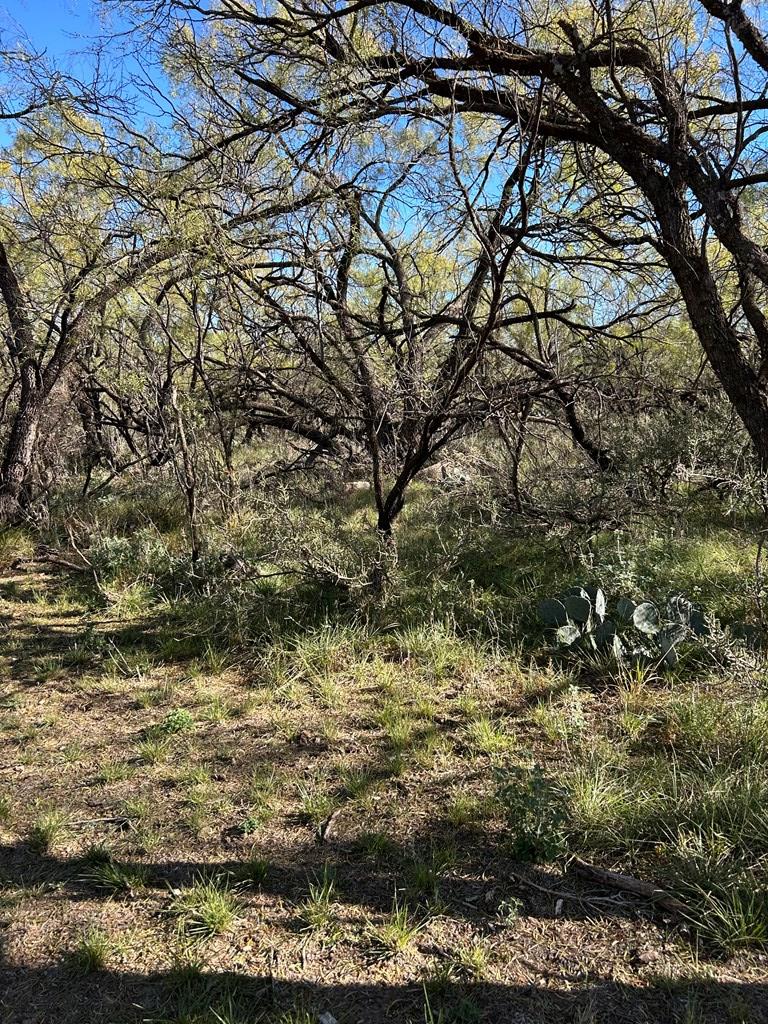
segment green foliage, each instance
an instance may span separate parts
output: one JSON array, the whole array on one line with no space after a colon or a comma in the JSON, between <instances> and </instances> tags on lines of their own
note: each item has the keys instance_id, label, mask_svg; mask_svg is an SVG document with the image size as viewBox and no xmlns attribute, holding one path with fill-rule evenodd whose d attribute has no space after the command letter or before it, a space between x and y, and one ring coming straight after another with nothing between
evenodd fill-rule
<instances>
[{"instance_id":1,"label":"green foliage","mask_svg":"<svg viewBox=\"0 0 768 1024\"><path fill-rule=\"evenodd\" d=\"M768 947L768 887L755 888L747 879L738 884L731 885L716 892L706 888L692 893L699 898L693 906L692 921L699 935L724 951L732 954L747 946Z\"/></svg>"},{"instance_id":2,"label":"green foliage","mask_svg":"<svg viewBox=\"0 0 768 1024\"><path fill-rule=\"evenodd\" d=\"M244 861L235 869L235 876L238 882L247 885L258 887L264 884L272 872L273 867L269 860L259 855L254 849Z\"/></svg>"},{"instance_id":3,"label":"green foliage","mask_svg":"<svg viewBox=\"0 0 768 1024\"><path fill-rule=\"evenodd\" d=\"M166 760L170 753L171 747L171 738L166 735L151 735L141 742L138 747L138 753L141 760L151 765L155 765Z\"/></svg>"},{"instance_id":4,"label":"green foliage","mask_svg":"<svg viewBox=\"0 0 768 1024\"><path fill-rule=\"evenodd\" d=\"M530 767L515 766L498 770L495 774L497 799L503 809L508 829L510 853L522 861L542 862L551 861L564 854L567 848L566 838L569 815L569 793L565 788L548 778L541 766L536 764Z\"/></svg>"},{"instance_id":5,"label":"green foliage","mask_svg":"<svg viewBox=\"0 0 768 1024\"><path fill-rule=\"evenodd\" d=\"M335 797L328 793L319 780L310 780L299 782L297 789L300 799L301 815L307 822L318 825L327 818L337 806L337 801Z\"/></svg>"},{"instance_id":6,"label":"green foliage","mask_svg":"<svg viewBox=\"0 0 768 1024\"><path fill-rule=\"evenodd\" d=\"M188 731L194 727L194 717L187 709L179 708L170 711L159 725L155 727L156 731L158 735L173 735L182 732Z\"/></svg>"},{"instance_id":7,"label":"green foliage","mask_svg":"<svg viewBox=\"0 0 768 1024\"><path fill-rule=\"evenodd\" d=\"M140 758L149 764L154 765L166 760L170 753L172 744L172 738L177 734L188 731L194 727L194 718L187 709L172 709L162 721L147 728L144 732L144 738L137 748Z\"/></svg>"},{"instance_id":8,"label":"green foliage","mask_svg":"<svg viewBox=\"0 0 768 1024\"><path fill-rule=\"evenodd\" d=\"M538 616L546 626L554 630L557 647L574 652L610 653L619 663L626 660L634 663L649 661L672 669L680 659L680 650L709 634L709 627L700 608L680 593L672 595L661 610L658 604L647 600L636 604L626 596L616 600L613 617L609 617L607 597L601 588L576 586L564 594L562 600L542 600L537 607Z\"/></svg>"},{"instance_id":9,"label":"green foliage","mask_svg":"<svg viewBox=\"0 0 768 1024\"><path fill-rule=\"evenodd\" d=\"M19 559L30 558L34 554L35 546L35 538L26 530L13 527L0 529L0 569L6 570L14 562Z\"/></svg>"},{"instance_id":10,"label":"green foliage","mask_svg":"<svg viewBox=\"0 0 768 1024\"><path fill-rule=\"evenodd\" d=\"M396 955L403 952L408 948L425 926L425 921L414 918L407 904L400 902L395 894L390 912L380 924L369 926L368 934L372 950L381 957Z\"/></svg>"},{"instance_id":11,"label":"green foliage","mask_svg":"<svg viewBox=\"0 0 768 1024\"><path fill-rule=\"evenodd\" d=\"M304 930L321 934L326 940L335 941L340 937L340 930L336 918L335 896L336 888L334 875L329 865L325 863L322 873L309 882L307 895L299 908L299 914Z\"/></svg>"}]
</instances>

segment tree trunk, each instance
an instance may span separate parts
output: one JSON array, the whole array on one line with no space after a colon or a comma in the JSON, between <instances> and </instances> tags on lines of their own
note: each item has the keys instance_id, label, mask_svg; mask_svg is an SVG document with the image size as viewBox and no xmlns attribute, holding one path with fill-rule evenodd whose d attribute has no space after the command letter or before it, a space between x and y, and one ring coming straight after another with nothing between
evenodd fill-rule
<instances>
[{"instance_id":1,"label":"tree trunk","mask_svg":"<svg viewBox=\"0 0 768 1024\"><path fill-rule=\"evenodd\" d=\"M663 242L663 254L682 295L691 324L699 339L712 368L752 441L761 473L768 473L768 397L761 384L760 374L752 367L743 350L739 337L729 321L719 290L705 255L695 237L688 212L681 197L668 185L651 196L660 225Z\"/></svg>"},{"instance_id":2,"label":"tree trunk","mask_svg":"<svg viewBox=\"0 0 768 1024\"><path fill-rule=\"evenodd\" d=\"M379 545L377 558L371 569L370 576L370 584L372 593L377 601L381 600L387 592L391 584L398 559L397 546L391 523L385 524L383 530L381 520L379 518L378 533Z\"/></svg>"},{"instance_id":3,"label":"tree trunk","mask_svg":"<svg viewBox=\"0 0 768 1024\"><path fill-rule=\"evenodd\" d=\"M27 496L26 486L33 463L38 439L40 422L45 402L45 394L39 383L36 365L29 363L22 368L19 404L6 444L0 471L0 523L13 522L19 518Z\"/></svg>"}]
</instances>

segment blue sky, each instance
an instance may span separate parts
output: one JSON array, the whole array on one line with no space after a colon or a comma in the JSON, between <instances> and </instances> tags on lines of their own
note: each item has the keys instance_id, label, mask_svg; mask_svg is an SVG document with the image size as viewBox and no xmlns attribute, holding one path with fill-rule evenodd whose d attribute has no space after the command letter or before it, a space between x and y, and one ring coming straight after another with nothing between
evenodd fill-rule
<instances>
[{"instance_id":1,"label":"blue sky","mask_svg":"<svg viewBox=\"0 0 768 1024\"><path fill-rule=\"evenodd\" d=\"M164 76L155 64L143 58L136 49L138 40L130 41L121 34L129 28L127 22L121 20L115 5L101 5L95 0L0 0L0 47L10 50L19 43L36 52L45 51L51 64L85 82L89 81L95 67L92 46L95 39L101 35L102 48L110 34L117 34L117 38L107 42L99 68L101 86L105 86L105 75L111 75L111 84L135 101L135 111L156 119L162 116L154 102L148 99L141 87L130 82L130 78L164 88ZM0 128L0 145L6 141L6 133Z\"/></svg>"},{"instance_id":2,"label":"blue sky","mask_svg":"<svg viewBox=\"0 0 768 1024\"><path fill-rule=\"evenodd\" d=\"M26 35L36 49L45 49L52 56L87 47L87 37L98 31L98 19L90 0L0 0L0 31L5 46L12 44Z\"/></svg>"}]
</instances>

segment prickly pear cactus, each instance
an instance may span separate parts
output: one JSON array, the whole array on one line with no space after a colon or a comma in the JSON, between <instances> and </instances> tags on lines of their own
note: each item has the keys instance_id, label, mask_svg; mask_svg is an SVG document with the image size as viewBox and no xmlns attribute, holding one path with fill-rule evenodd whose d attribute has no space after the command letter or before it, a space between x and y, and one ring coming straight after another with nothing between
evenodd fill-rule
<instances>
[{"instance_id":1,"label":"prickly pear cactus","mask_svg":"<svg viewBox=\"0 0 768 1024\"><path fill-rule=\"evenodd\" d=\"M556 647L563 650L604 652L618 660L653 661L661 667L673 668L679 662L681 646L709 632L703 611L682 594L673 594L663 606L648 600L637 603L628 597L619 597L611 609L603 589L579 585L572 587L559 597L541 601L537 608L539 617L546 627L553 630Z\"/></svg>"}]
</instances>

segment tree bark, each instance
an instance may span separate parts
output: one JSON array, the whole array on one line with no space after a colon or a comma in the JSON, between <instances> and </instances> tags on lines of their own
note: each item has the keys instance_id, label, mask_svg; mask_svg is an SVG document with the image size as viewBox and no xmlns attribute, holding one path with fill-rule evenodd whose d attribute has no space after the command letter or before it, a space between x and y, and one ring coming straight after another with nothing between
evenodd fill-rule
<instances>
[{"instance_id":1,"label":"tree bark","mask_svg":"<svg viewBox=\"0 0 768 1024\"><path fill-rule=\"evenodd\" d=\"M650 195L661 229L663 255L679 288L691 323L716 375L752 441L760 471L768 473L768 396L762 386L759 372L754 369L743 351L739 337L730 323L708 261L695 237L684 201L666 182L661 188L653 190Z\"/></svg>"},{"instance_id":2,"label":"tree bark","mask_svg":"<svg viewBox=\"0 0 768 1024\"><path fill-rule=\"evenodd\" d=\"M29 361L21 370L21 382L18 408L7 440L0 470L0 522L11 522L19 518L27 497L26 486L32 467L38 439L40 423L45 402L45 392L38 379L37 367Z\"/></svg>"}]
</instances>

